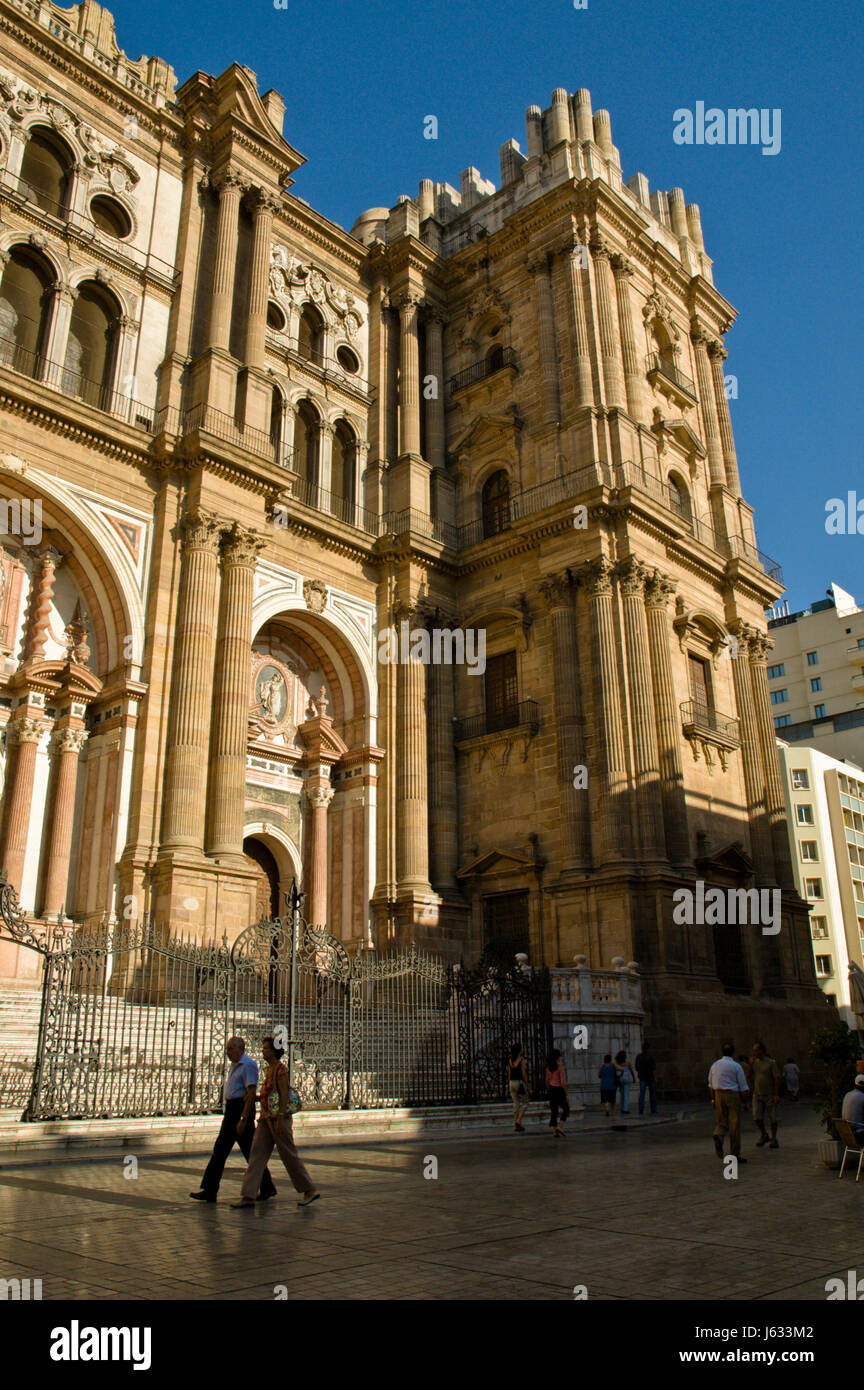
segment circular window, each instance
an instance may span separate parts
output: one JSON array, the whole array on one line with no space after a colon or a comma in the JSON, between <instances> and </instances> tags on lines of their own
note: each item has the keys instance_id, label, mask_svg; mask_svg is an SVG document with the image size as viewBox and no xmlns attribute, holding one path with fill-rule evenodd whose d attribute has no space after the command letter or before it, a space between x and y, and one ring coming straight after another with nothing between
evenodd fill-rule
<instances>
[{"instance_id":1,"label":"circular window","mask_svg":"<svg viewBox=\"0 0 864 1390\"><path fill-rule=\"evenodd\" d=\"M121 240L128 237L132 229L131 219L121 204L108 197L99 195L91 200L90 207L90 214L97 228L111 236Z\"/></svg>"},{"instance_id":2,"label":"circular window","mask_svg":"<svg viewBox=\"0 0 864 1390\"><path fill-rule=\"evenodd\" d=\"M286 324L286 319L284 314L280 307L275 303L270 301L267 307L267 327L272 330L278 332L284 331Z\"/></svg>"},{"instance_id":3,"label":"circular window","mask_svg":"<svg viewBox=\"0 0 864 1390\"><path fill-rule=\"evenodd\" d=\"M340 346L337 350L337 360L342 369L348 373L355 374L359 369L359 362L355 354L348 348L344 346Z\"/></svg>"}]
</instances>

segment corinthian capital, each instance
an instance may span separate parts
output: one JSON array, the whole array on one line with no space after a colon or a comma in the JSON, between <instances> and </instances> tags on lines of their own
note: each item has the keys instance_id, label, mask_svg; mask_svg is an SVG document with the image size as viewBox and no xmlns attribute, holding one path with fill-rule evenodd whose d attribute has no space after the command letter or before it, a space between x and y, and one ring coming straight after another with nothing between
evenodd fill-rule
<instances>
[{"instance_id":1,"label":"corinthian capital","mask_svg":"<svg viewBox=\"0 0 864 1390\"><path fill-rule=\"evenodd\" d=\"M645 595L646 607L666 609L672 596L675 592L675 583L672 578L655 568L647 575L645 583Z\"/></svg>"},{"instance_id":2,"label":"corinthian capital","mask_svg":"<svg viewBox=\"0 0 864 1390\"><path fill-rule=\"evenodd\" d=\"M616 568L616 574L623 594L629 597L643 594L647 572L646 567L634 557L630 556Z\"/></svg>"},{"instance_id":3,"label":"corinthian capital","mask_svg":"<svg viewBox=\"0 0 864 1390\"><path fill-rule=\"evenodd\" d=\"M185 551L202 550L215 554L218 550L222 532L226 527L224 522L214 514L199 508L195 508L184 514L181 523L184 533L184 547Z\"/></svg>"},{"instance_id":4,"label":"corinthian capital","mask_svg":"<svg viewBox=\"0 0 864 1390\"><path fill-rule=\"evenodd\" d=\"M264 548L266 542L256 531L247 529L235 524L226 537L223 552L223 560L225 564L254 569L258 556Z\"/></svg>"},{"instance_id":5,"label":"corinthian capital","mask_svg":"<svg viewBox=\"0 0 864 1390\"><path fill-rule=\"evenodd\" d=\"M6 733L7 737L7 743L38 743L48 726L46 722L32 717L26 717L7 725Z\"/></svg>"},{"instance_id":6,"label":"corinthian capital","mask_svg":"<svg viewBox=\"0 0 864 1390\"><path fill-rule=\"evenodd\" d=\"M68 752L79 753L84 746L89 735L87 730L83 729L66 729L55 731L51 736L49 742L49 748L52 753L61 754Z\"/></svg>"},{"instance_id":7,"label":"corinthian capital","mask_svg":"<svg viewBox=\"0 0 864 1390\"><path fill-rule=\"evenodd\" d=\"M605 556L601 556L593 560L588 561L581 572L589 595L592 598L612 594L612 576L614 567L609 559Z\"/></svg>"},{"instance_id":8,"label":"corinthian capital","mask_svg":"<svg viewBox=\"0 0 864 1390\"><path fill-rule=\"evenodd\" d=\"M334 797L334 791L332 787L315 787L306 789L306 795L309 803L313 809L327 809Z\"/></svg>"},{"instance_id":9,"label":"corinthian capital","mask_svg":"<svg viewBox=\"0 0 864 1390\"><path fill-rule=\"evenodd\" d=\"M556 609L569 606L569 602L573 587L570 572L566 570L559 573L547 576L538 581L537 587L542 596L547 611L551 613Z\"/></svg>"}]
</instances>

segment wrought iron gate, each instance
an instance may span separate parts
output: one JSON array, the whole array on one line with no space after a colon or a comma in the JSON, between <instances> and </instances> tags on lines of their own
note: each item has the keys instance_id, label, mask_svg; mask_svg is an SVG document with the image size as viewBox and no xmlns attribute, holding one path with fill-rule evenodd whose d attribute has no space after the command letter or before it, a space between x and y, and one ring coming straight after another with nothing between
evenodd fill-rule
<instances>
[{"instance_id":1,"label":"wrought iron gate","mask_svg":"<svg viewBox=\"0 0 864 1390\"><path fill-rule=\"evenodd\" d=\"M470 973L414 949L381 956L370 952L350 956L341 941L302 920L297 893L287 916L260 921L244 931L231 947L178 938L152 926L53 927L40 934L27 923L6 880L0 873L0 933L41 953L44 967L39 1033L25 1119L179 1115L216 1112L220 1108L227 1038L242 1035L251 1054L259 1057L262 1038L270 1033L286 1041L293 1082L308 1108L356 1108L467 1103L507 1099L506 1055L514 1040L522 1043L532 1071L532 1091L543 1093L543 1060L551 1041L551 1007L548 974L484 965Z\"/></svg>"}]
</instances>

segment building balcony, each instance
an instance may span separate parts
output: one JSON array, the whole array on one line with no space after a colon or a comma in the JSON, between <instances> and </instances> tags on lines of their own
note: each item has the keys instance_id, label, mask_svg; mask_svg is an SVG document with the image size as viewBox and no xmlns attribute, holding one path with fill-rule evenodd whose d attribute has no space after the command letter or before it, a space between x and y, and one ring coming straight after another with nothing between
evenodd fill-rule
<instances>
[{"instance_id":1,"label":"building balcony","mask_svg":"<svg viewBox=\"0 0 864 1390\"><path fill-rule=\"evenodd\" d=\"M850 683L851 683L853 687L857 689L864 688L864 672L859 672L852 675Z\"/></svg>"},{"instance_id":2,"label":"building balcony","mask_svg":"<svg viewBox=\"0 0 864 1390\"><path fill-rule=\"evenodd\" d=\"M450 380L450 394L452 395L470 385L483 380L505 369L518 370L516 353L512 348L506 347L490 354L486 358L471 365L452 376Z\"/></svg>"},{"instance_id":3,"label":"building balcony","mask_svg":"<svg viewBox=\"0 0 864 1390\"><path fill-rule=\"evenodd\" d=\"M536 701L526 700L512 705L502 710L483 713L454 721L454 736L457 743L526 727L537 733L540 725L540 706Z\"/></svg>"},{"instance_id":4,"label":"building balcony","mask_svg":"<svg viewBox=\"0 0 864 1390\"><path fill-rule=\"evenodd\" d=\"M715 756L719 758L725 772L729 754L740 746L740 727L737 719L719 712L697 701L690 700L680 705L683 732L691 747L695 761L703 757L709 770L713 767Z\"/></svg>"},{"instance_id":5,"label":"building balcony","mask_svg":"<svg viewBox=\"0 0 864 1390\"><path fill-rule=\"evenodd\" d=\"M154 405L145 403L113 389L111 385L92 380L62 364L51 361L38 353L25 349L9 338L0 336L0 366L53 390L69 400L79 402L132 426L152 434L156 428L156 411Z\"/></svg>"},{"instance_id":6,"label":"building balcony","mask_svg":"<svg viewBox=\"0 0 864 1390\"><path fill-rule=\"evenodd\" d=\"M657 384L683 406L690 405L698 400L694 382L673 363L655 351L647 356L646 373L652 385Z\"/></svg>"},{"instance_id":7,"label":"building balcony","mask_svg":"<svg viewBox=\"0 0 864 1390\"><path fill-rule=\"evenodd\" d=\"M864 647L856 645L846 648L846 660L853 664L864 666Z\"/></svg>"}]
</instances>

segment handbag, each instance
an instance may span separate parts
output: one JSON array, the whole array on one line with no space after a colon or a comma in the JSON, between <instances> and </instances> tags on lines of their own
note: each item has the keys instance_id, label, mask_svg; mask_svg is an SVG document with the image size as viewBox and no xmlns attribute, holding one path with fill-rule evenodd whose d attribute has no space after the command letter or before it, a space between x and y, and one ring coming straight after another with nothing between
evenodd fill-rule
<instances>
[{"instance_id":1,"label":"handbag","mask_svg":"<svg viewBox=\"0 0 864 1390\"><path fill-rule=\"evenodd\" d=\"M278 1069L273 1087L268 1096L268 1119L275 1119L278 1115L280 1108L280 1099L277 1082L278 1078ZM290 1116L302 1110L302 1101L297 1091L289 1085L288 1090L286 1111ZM280 1068L284 1065L280 1063Z\"/></svg>"}]
</instances>

